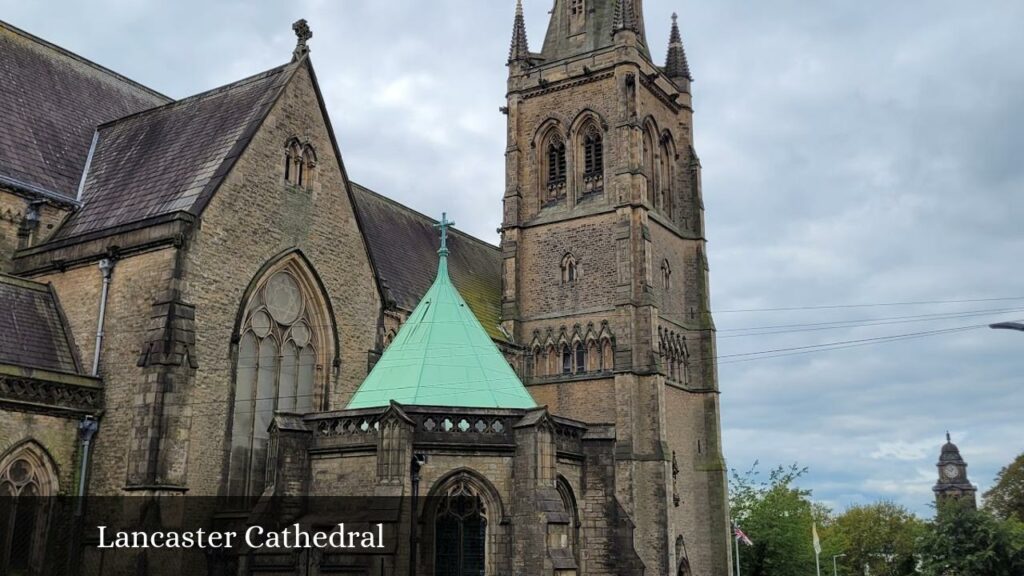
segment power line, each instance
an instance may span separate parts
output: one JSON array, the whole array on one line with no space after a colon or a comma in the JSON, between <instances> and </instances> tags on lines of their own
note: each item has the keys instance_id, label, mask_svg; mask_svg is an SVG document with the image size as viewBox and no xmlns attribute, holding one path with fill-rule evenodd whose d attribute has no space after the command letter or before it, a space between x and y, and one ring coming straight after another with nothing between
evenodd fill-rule
<instances>
[{"instance_id":1,"label":"power line","mask_svg":"<svg viewBox=\"0 0 1024 576\"><path fill-rule=\"evenodd\" d=\"M805 306L789 307L713 310L712 314L764 312L802 311L809 310L842 309L903 306L928 305L953 304L1006 301L1019 300L1024 300L1024 295L1015 297L988 298L978 299L944 300L876 303L850 304Z\"/></svg>"},{"instance_id":2,"label":"power line","mask_svg":"<svg viewBox=\"0 0 1024 576\"><path fill-rule=\"evenodd\" d=\"M850 329L908 323L938 321L985 316L1015 312L1024 312L1024 307L1014 309L1006 309L969 311L954 313L936 314L856 320L801 324L779 325L775 327L743 328L721 330L717 332L749 332L736 334L719 334L717 339L722 339L771 335L815 331L842 329ZM790 329L771 330L771 328L792 328Z\"/></svg>"}]
</instances>

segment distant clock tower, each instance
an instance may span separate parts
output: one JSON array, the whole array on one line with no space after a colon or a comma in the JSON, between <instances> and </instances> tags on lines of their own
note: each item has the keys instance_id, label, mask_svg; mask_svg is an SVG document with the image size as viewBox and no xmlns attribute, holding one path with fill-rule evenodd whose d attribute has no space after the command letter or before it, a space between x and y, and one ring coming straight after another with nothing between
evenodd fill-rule
<instances>
[{"instance_id":1,"label":"distant clock tower","mask_svg":"<svg viewBox=\"0 0 1024 576\"><path fill-rule=\"evenodd\" d=\"M976 507L976 487L969 482L967 474L967 465L961 456L958 447L951 442L950 436L947 431L947 442L942 448L939 460L937 464L939 479L933 489L936 495L936 503L940 504L949 498L962 499L968 501L972 507Z\"/></svg>"}]
</instances>

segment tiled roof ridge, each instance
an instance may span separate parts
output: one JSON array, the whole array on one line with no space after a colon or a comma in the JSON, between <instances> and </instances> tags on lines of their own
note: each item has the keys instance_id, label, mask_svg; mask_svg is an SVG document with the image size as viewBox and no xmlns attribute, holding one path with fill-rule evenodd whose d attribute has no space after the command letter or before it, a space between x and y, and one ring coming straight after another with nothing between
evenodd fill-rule
<instances>
[{"instance_id":1,"label":"tiled roof ridge","mask_svg":"<svg viewBox=\"0 0 1024 576\"><path fill-rule=\"evenodd\" d=\"M169 103L174 101L174 99L128 77L58 45L41 38L12 25L4 20L0 20L0 28L4 28L36 44L52 50L66 57L70 58L93 68L118 80L128 84L158 98L165 100Z\"/></svg>"},{"instance_id":2,"label":"tiled roof ridge","mask_svg":"<svg viewBox=\"0 0 1024 576\"><path fill-rule=\"evenodd\" d=\"M144 110L100 124L96 129L99 131L125 121L132 120L153 113L165 111L180 105L186 105L201 99L217 95L266 78L283 71L290 66L297 65L299 62L289 62L238 80L224 84L208 90L194 94L178 100L174 100L162 105Z\"/></svg>"},{"instance_id":3,"label":"tiled roof ridge","mask_svg":"<svg viewBox=\"0 0 1024 576\"><path fill-rule=\"evenodd\" d=\"M352 180L351 185L360 189L372 195L414 215L425 219L436 224L437 220L399 201L384 195ZM500 246L493 244L457 228L453 227L449 229L460 236L496 251L500 250Z\"/></svg>"},{"instance_id":4,"label":"tiled roof ridge","mask_svg":"<svg viewBox=\"0 0 1024 576\"><path fill-rule=\"evenodd\" d=\"M0 283L1 283L42 292L49 292L50 288L48 284L41 283L37 281L1 272L0 273Z\"/></svg>"}]
</instances>

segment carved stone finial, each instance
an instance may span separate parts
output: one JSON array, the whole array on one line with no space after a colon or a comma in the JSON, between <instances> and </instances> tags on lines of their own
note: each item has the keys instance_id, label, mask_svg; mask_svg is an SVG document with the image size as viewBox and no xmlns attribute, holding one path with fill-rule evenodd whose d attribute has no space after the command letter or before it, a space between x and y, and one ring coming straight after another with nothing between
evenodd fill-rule
<instances>
[{"instance_id":1,"label":"carved stone finial","mask_svg":"<svg viewBox=\"0 0 1024 576\"><path fill-rule=\"evenodd\" d=\"M297 44L293 53L294 59L298 59L310 52L306 42L312 38L313 34L306 20L304 19L299 19L291 26L297 37Z\"/></svg>"}]
</instances>

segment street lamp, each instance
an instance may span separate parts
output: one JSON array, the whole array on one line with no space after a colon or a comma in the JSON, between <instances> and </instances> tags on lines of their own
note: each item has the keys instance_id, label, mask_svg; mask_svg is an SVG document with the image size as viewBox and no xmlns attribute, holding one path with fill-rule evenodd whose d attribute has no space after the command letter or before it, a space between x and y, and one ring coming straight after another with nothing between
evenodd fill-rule
<instances>
[{"instance_id":1,"label":"street lamp","mask_svg":"<svg viewBox=\"0 0 1024 576\"><path fill-rule=\"evenodd\" d=\"M1018 322L1002 322L1000 323L991 324L989 327L993 329L1004 329L1011 330L1024 331L1024 323Z\"/></svg>"},{"instance_id":2,"label":"street lamp","mask_svg":"<svg viewBox=\"0 0 1024 576\"><path fill-rule=\"evenodd\" d=\"M837 555L834 555L833 558L834 572L834 576L837 576L837 558L842 557L846 557L846 554L841 554Z\"/></svg>"}]
</instances>

